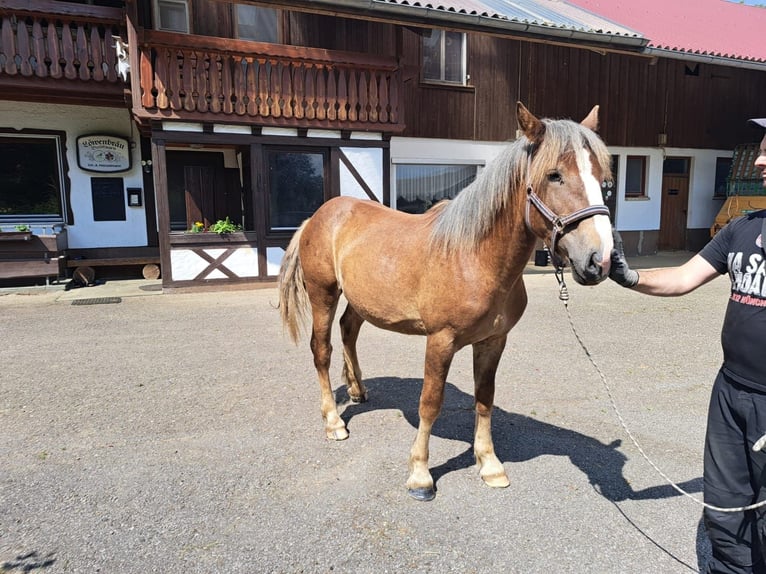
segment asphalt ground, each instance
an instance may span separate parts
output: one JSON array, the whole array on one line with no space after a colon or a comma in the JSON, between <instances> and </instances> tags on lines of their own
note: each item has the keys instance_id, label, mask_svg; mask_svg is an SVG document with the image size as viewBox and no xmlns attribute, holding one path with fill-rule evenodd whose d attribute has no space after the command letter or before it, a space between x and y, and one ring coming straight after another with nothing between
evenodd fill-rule
<instances>
[{"instance_id":1,"label":"asphalt ground","mask_svg":"<svg viewBox=\"0 0 766 574\"><path fill-rule=\"evenodd\" d=\"M161 294L158 282L125 281L66 291L59 286L0 291L0 573L384 573L683 573L701 570L710 550L700 523L701 506L673 489L641 456L618 420L599 374L575 338L551 268L527 267L529 307L512 334L498 372L493 430L496 449L512 483L508 489L491 489L483 484L474 466L471 444L474 423L470 348L458 352L449 374L444 407L431 439L430 466L438 492L433 503L416 502L406 494L407 458L415 434L425 341L363 326L358 349L370 400L362 405L347 404L340 382L340 343L336 324L333 375L351 437L343 443L326 440L319 413L319 393L307 340L295 347L281 331L275 288L231 292ZM654 298L627 291L610 282L594 287L579 287L567 273L572 322L604 376L626 424L654 463L695 497L701 497L702 449L709 390L721 359L719 335L729 287L727 278L718 279L683 298ZM680 253L631 260L635 268L677 264L691 255Z\"/></svg>"}]
</instances>

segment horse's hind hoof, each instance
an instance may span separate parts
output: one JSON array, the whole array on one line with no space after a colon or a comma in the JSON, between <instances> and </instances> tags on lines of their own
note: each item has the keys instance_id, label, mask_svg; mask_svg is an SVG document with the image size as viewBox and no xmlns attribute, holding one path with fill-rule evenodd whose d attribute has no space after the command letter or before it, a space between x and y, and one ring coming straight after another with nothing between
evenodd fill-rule
<instances>
[{"instance_id":1,"label":"horse's hind hoof","mask_svg":"<svg viewBox=\"0 0 766 574\"><path fill-rule=\"evenodd\" d=\"M367 402L368 398L366 393L359 395L353 395L349 394L349 397L352 403L357 404Z\"/></svg>"},{"instance_id":2,"label":"horse's hind hoof","mask_svg":"<svg viewBox=\"0 0 766 574\"><path fill-rule=\"evenodd\" d=\"M408 489L408 494L413 498L418 501L425 502L431 501L436 497L435 489L431 487L432 488L412 488Z\"/></svg>"},{"instance_id":3,"label":"horse's hind hoof","mask_svg":"<svg viewBox=\"0 0 766 574\"><path fill-rule=\"evenodd\" d=\"M339 429L329 430L326 433L328 439L335 441L341 441L345 440L349 437L349 433L344 427Z\"/></svg>"}]
</instances>

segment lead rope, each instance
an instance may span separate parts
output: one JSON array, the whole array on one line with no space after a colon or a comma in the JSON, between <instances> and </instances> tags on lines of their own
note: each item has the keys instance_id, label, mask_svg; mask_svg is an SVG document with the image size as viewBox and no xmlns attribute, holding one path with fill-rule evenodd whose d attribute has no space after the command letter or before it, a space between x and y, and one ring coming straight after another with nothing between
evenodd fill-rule
<instances>
[{"instance_id":1,"label":"lead rope","mask_svg":"<svg viewBox=\"0 0 766 574\"><path fill-rule=\"evenodd\" d=\"M556 267L555 275L559 285L559 298L564 304L570 326L576 339L598 374L609 398L612 407L623 429L642 456L656 472L678 492L700 505L711 510L730 513L754 510L766 505L766 500L746 506L727 508L719 507L700 500L684 490L670 478L650 459L628 428L615 401L605 376L581 338L575 326L568 306L569 294L563 275L564 271L562 267ZM754 452L762 449L766 444L766 434L753 445Z\"/></svg>"}]
</instances>

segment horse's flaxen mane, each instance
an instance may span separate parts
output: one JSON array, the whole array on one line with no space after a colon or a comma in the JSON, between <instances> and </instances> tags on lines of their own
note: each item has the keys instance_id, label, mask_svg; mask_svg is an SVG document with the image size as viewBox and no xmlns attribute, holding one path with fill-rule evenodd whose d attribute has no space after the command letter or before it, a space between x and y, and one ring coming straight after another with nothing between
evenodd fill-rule
<instances>
[{"instance_id":1,"label":"horse's flaxen mane","mask_svg":"<svg viewBox=\"0 0 766 574\"><path fill-rule=\"evenodd\" d=\"M573 121L543 119L546 128L544 137L534 155L531 173L528 177L528 155L532 145L526 137L522 137L507 146L482 172L476 180L460 192L456 198L434 208L435 223L431 235L431 243L433 248L451 252L461 249L474 249L485 236L493 225L499 212L506 206L512 193L519 191L525 192L527 183L531 183L534 190L539 187L550 170L556 167L560 157L566 153L571 153L585 145L594 153L602 173L608 176L610 172L611 157L606 146L594 132Z\"/></svg>"}]
</instances>

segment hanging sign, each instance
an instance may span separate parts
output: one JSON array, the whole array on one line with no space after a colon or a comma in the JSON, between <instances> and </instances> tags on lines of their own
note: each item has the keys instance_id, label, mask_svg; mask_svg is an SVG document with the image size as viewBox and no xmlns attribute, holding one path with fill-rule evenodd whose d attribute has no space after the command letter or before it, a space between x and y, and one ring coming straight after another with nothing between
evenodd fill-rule
<instances>
[{"instance_id":1,"label":"hanging sign","mask_svg":"<svg viewBox=\"0 0 766 574\"><path fill-rule=\"evenodd\" d=\"M84 170L94 172L118 172L130 170L131 165L131 157L129 140L118 136L94 134L77 137L77 155L79 167Z\"/></svg>"}]
</instances>

